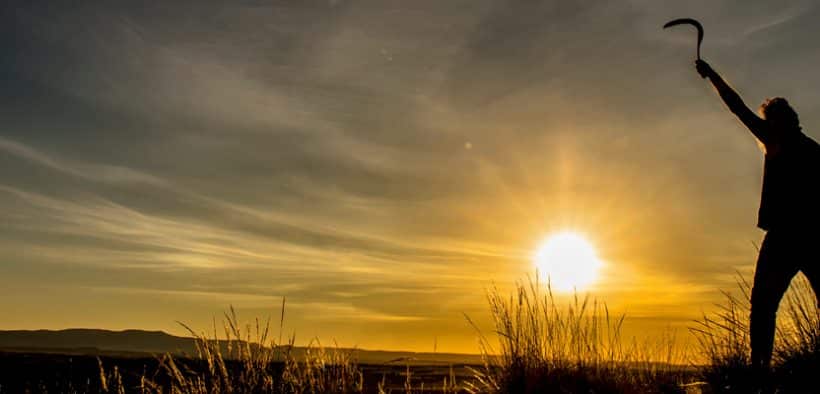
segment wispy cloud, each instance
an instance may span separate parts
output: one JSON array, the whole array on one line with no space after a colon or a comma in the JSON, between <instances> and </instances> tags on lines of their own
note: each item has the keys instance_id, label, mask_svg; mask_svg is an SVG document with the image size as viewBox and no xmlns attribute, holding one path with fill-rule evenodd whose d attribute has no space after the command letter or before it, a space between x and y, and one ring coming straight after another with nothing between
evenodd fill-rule
<instances>
[{"instance_id":1,"label":"wispy cloud","mask_svg":"<svg viewBox=\"0 0 820 394\"><path fill-rule=\"evenodd\" d=\"M752 140L720 106L691 68L692 37L659 29L669 17L694 16L708 24L705 52L750 97L763 97L770 90L816 102L804 85L815 80L814 70L797 70L785 81L758 77L781 58L812 65L813 54L799 52L792 40L816 36L815 6L803 1L791 8L764 2L635 2L516 2L508 1L383 3L376 1L243 4L170 2L136 7L118 1L79 6L26 4L0 17L0 26L13 26L14 34L0 35L0 75L4 88L0 95L0 282L14 284L16 299L44 300L43 285L70 289L84 306L105 304L99 292L133 303L156 323L153 306L168 314L173 302L148 304L142 297L184 301L205 311L232 303L258 309L287 295L296 315L312 316L355 337L363 329L350 321L386 322L423 342L421 331L448 330L461 322L461 312L483 310L483 289L495 280L502 286L533 272L532 251L548 233L569 227L589 234L611 269L598 285L599 295L648 319L710 301L710 290L730 283L730 273L751 266L761 158ZM777 56L757 56L749 38L765 34ZM813 111L806 111L804 124L820 121Z\"/></svg>"},{"instance_id":2,"label":"wispy cloud","mask_svg":"<svg viewBox=\"0 0 820 394\"><path fill-rule=\"evenodd\" d=\"M58 159L18 142L0 136L0 151L44 166L63 174L88 180L109 183L131 183L167 187L168 183L159 178L130 168L110 165L86 164L64 159Z\"/></svg>"}]
</instances>

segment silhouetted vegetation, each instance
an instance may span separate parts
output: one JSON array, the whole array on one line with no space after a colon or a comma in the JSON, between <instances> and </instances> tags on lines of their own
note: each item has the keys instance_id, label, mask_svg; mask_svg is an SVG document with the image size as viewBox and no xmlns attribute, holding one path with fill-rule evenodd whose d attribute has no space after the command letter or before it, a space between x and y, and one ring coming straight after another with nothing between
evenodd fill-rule
<instances>
[{"instance_id":1,"label":"silhouetted vegetation","mask_svg":"<svg viewBox=\"0 0 820 394\"><path fill-rule=\"evenodd\" d=\"M212 336L197 332L182 324L196 340L197 356L194 360L177 358L167 354L161 357L155 373L151 376L143 375L136 387L127 387L123 382L121 375L116 366L107 369L100 363L100 391L104 393L122 393L135 391L142 393L360 393L386 393L395 391L395 379L388 380L388 374L397 368L381 368L382 378L366 388L364 382L366 368L357 363L350 350L323 347L318 341L312 341L300 357L295 356L293 352L295 339L291 337L285 344L270 337L270 321L262 323L257 319L254 323L242 326L232 308L225 315L223 327L224 337L220 340L215 327ZM410 367L406 365L399 391L407 393L426 392L456 393L459 389L452 367L437 386L421 380L414 381ZM371 378L375 375L371 366L369 373Z\"/></svg>"},{"instance_id":2,"label":"silhouetted vegetation","mask_svg":"<svg viewBox=\"0 0 820 394\"><path fill-rule=\"evenodd\" d=\"M757 371L750 367L748 282L739 280L739 296L726 292L726 300L715 313L702 317L692 329L698 339L701 362L686 359L672 336L651 343L622 338L623 316L611 316L605 304L577 295L564 305L559 302L547 286L534 282L518 285L510 296L493 287L487 294L495 334L488 339L479 332L484 365L465 366L360 365L350 349L327 348L314 340L304 351L294 352L294 339L272 339L270 321L241 325L233 309L226 313L220 336L215 325L210 335L188 328L196 343L196 355L189 357L167 354L153 358L108 355L98 356L10 353L0 355L0 393L12 392L103 393L451 393L752 393L756 392L805 393L813 389L820 366L820 317L810 285L801 277L782 303L774 361L771 371Z\"/></svg>"},{"instance_id":3,"label":"silhouetted vegetation","mask_svg":"<svg viewBox=\"0 0 820 394\"><path fill-rule=\"evenodd\" d=\"M778 322L772 369L762 371L752 367L750 356L749 322L751 285L742 277L738 278L739 296L724 291L725 300L716 313L704 316L693 329L700 343L700 351L706 358L706 363L701 366L701 375L713 393L767 392L792 393L812 393L817 383L817 374L820 369L820 313L811 287L805 277L798 276L785 296L778 313Z\"/></svg>"},{"instance_id":4,"label":"silhouetted vegetation","mask_svg":"<svg viewBox=\"0 0 820 394\"><path fill-rule=\"evenodd\" d=\"M683 385L693 380L692 370L684 367L671 338L659 344L628 342L623 340L621 330L624 317L611 317L606 305L586 297L580 300L577 295L568 305L559 305L548 285L546 292L537 281L518 285L514 294L507 297L494 288L487 294L500 349L496 350L487 338L482 337L481 346L485 359L484 368L475 371L474 380L466 383L470 392L513 393L672 393L686 392Z\"/></svg>"}]
</instances>

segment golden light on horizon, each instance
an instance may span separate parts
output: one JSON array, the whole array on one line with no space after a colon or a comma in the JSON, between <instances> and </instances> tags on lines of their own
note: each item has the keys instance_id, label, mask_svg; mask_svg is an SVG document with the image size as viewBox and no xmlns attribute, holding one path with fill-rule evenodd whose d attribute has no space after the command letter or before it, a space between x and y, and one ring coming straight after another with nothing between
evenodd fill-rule
<instances>
[{"instance_id":1,"label":"golden light on horizon","mask_svg":"<svg viewBox=\"0 0 820 394\"><path fill-rule=\"evenodd\" d=\"M533 259L541 279L548 281L553 289L562 292L585 291L598 280L598 272L602 264L593 245L581 235L574 232L564 231L550 236L541 243L534 255Z\"/></svg>"}]
</instances>

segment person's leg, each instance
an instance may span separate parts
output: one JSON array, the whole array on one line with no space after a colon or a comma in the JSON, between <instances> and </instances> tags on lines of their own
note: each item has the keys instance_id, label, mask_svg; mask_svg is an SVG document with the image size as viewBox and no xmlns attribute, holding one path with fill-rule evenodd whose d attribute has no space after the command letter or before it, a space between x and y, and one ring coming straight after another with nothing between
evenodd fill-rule
<instances>
[{"instance_id":1,"label":"person's leg","mask_svg":"<svg viewBox=\"0 0 820 394\"><path fill-rule=\"evenodd\" d=\"M770 365L774 340L777 308L782 298L797 270L791 256L788 235L770 231L765 237L761 247L755 271L751 300L750 332L751 348L751 359L753 366L767 369Z\"/></svg>"}]
</instances>

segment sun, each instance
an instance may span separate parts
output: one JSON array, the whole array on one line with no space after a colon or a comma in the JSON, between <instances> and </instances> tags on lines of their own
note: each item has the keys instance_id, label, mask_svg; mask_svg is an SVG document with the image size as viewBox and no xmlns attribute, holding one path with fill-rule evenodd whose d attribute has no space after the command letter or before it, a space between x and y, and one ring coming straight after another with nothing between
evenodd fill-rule
<instances>
[{"instance_id":1,"label":"sun","mask_svg":"<svg viewBox=\"0 0 820 394\"><path fill-rule=\"evenodd\" d=\"M564 292L583 291L587 289L597 281L599 268L602 264L592 244L579 234L567 231L555 234L544 240L539 246L533 258L541 279L548 280L553 290Z\"/></svg>"}]
</instances>

